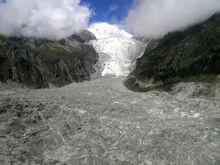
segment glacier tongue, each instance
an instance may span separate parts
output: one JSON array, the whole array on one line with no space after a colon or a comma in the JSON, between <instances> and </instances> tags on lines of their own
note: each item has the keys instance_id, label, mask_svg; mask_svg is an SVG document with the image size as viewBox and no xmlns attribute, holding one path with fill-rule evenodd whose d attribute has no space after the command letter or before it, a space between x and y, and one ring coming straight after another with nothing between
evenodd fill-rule
<instances>
[{"instance_id":1,"label":"glacier tongue","mask_svg":"<svg viewBox=\"0 0 220 165\"><path fill-rule=\"evenodd\" d=\"M144 50L146 46L146 44L131 38L119 37L108 37L110 38L105 38L91 41L91 43L99 55L102 71L102 76L110 75L113 76L119 77L123 76L127 76L132 70L135 65L136 59L138 57L142 55Z\"/></svg>"}]
</instances>

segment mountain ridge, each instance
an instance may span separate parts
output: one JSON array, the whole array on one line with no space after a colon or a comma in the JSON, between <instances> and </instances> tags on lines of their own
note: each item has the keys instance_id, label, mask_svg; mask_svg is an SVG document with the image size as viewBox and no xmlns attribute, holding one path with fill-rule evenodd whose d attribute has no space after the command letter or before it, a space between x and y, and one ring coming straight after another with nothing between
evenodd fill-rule
<instances>
[{"instance_id":1,"label":"mountain ridge","mask_svg":"<svg viewBox=\"0 0 220 165\"><path fill-rule=\"evenodd\" d=\"M148 91L152 89L159 88L168 87L174 83L182 81L215 82L219 81L220 67L220 38L219 40L220 32L220 13L217 13L204 22L190 27L184 31L180 31L169 33L159 40L154 40L149 43L147 47L143 56L137 60L137 66L135 70L130 74L124 84L130 89L140 91Z\"/></svg>"},{"instance_id":2,"label":"mountain ridge","mask_svg":"<svg viewBox=\"0 0 220 165\"><path fill-rule=\"evenodd\" d=\"M79 82L89 80L91 76L95 71L94 65L98 62L98 56L94 49L89 45L84 43L92 39L96 39L94 35L88 31L84 34L77 34L73 35L67 39L63 39L58 41L46 39L26 38L10 37L0 36L0 80L4 82L10 80L17 82L26 84L38 88L50 87L50 84L57 86L62 86L68 84L72 82Z\"/></svg>"}]
</instances>

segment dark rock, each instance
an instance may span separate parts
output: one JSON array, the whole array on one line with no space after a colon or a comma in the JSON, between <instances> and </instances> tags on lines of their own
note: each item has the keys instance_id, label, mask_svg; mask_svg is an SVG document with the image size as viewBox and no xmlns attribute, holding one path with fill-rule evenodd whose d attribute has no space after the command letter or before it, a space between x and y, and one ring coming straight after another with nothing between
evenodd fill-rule
<instances>
[{"instance_id":1,"label":"dark rock","mask_svg":"<svg viewBox=\"0 0 220 165\"><path fill-rule=\"evenodd\" d=\"M69 37L68 39L73 40L75 40L82 43L88 42L92 40L96 40L96 38L94 34L87 30L83 30L81 33L75 34Z\"/></svg>"},{"instance_id":2,"label":"dark rock","mask_svg":"<svg viewBox=\"0 0 220 165\"><path fill-rule=\"evenodd\" d=\"M125 83L126 86L131 89L141 91L146 91L160 87L168 87L174 83L182 81L216 82L220 82L219 73L220 75L220 13L214 15L206 21L197 25L190 27L183 31L179 31L168 34L159 40L155 40L150 42L144 54L141 58L137 60L137 64L136 68L130 75Z\"/></svg>"},{"instance_id":3,"label":"dark rock","mask_svg":"<svg viewBox=\"0 0 220 165\"><path fill-rule=\"evenodd\" d=\"M22 83L38 88L47 87L51 84L58 86L62 86L68 84L72 82L80 82L86 80L90 80L91 74L95 73L94 65L95 65L98 59L98 55L92 47L74 40L67 39L59 41L53 41L45 39L23 38L16 38L12 37L8 38L0 35L0 81L5 81L10 80ZM82 36L83 42L90 38L83 38Z\"/></svg>"}]
</instances>

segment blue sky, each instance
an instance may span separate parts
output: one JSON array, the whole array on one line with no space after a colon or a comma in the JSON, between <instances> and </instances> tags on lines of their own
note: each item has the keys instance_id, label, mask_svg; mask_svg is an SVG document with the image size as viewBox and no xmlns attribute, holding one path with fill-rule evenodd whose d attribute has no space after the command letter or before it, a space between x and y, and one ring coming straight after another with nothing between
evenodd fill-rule
<instances>
[{"instance_id":1,"label":"blue sky","mask_svg":"<svg viewBox=\"0 0 220 165\"><path fill-rule=\"evenodd\" d=\"M81 3L84 4L88 4L93 11L94 11L94 15L91 17L90 22L91 23L97 22L101 22L118 23L119 22L127 15L128 11L132 4L133 0L81 0ZM0 0L0 3L6 1L4 0Z\"/></svg>"},{"instance_id":2,"label":"blue sky","mask_svg":"<svg viewBox=\"0 0 220 165\"><path fill-rule=\"evenodd\" d=\"M94 10L95 15L92 16L90 20L91 23L96 22L104 22L115 23L119 22L127 15L128 11L132 4L133 0L81 0L82 3L85 3L90 5L90 8Z\"/></svg>"}]
</instances>

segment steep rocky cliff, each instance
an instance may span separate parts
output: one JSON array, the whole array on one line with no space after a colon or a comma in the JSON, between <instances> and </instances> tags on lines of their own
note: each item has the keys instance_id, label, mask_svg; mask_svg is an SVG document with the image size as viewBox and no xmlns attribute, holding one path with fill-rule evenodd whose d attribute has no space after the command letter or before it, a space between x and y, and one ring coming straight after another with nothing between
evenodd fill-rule
<instances>
[{"instance_id":1,"label":"steep rocky cliff","mask_svg":"<svg viewBox=\"0 0 220 165\"><path fill-rule=\"evenodd\" d=\"M213 82L220 82L220 77L217 75L220 75L220 13L214 15L206 21L197 25L191 27L183 31L174 32L168 34L159 40L150 42L144 54L141 58L137 60L137 67L130 75L127 79L125 83L126 86L131 89L141 91L148 91L160 87L168 87L174 83L182 81L190 81Z\"/></svg>"},{"instance_id":2,"label":"steep rocky cliff","mask_svg":"<svg viewBox=\"0 0 220 165\"><path fill-rule=\"evenodd\" d=\"M0 36L0 81L5 81L10 80L22 83L38 88L47 87L51 84L58 86L62 86L72 82L80 82L85 80L89 80L91 75L95 72L94 66L98 60L98 56L94 49L90 46L84 43L91 39L95 39L95 37L87 31L81 33L59 41L54 41L45 39L23 38L17 38Z\"/></svg>"}]
</instances>

